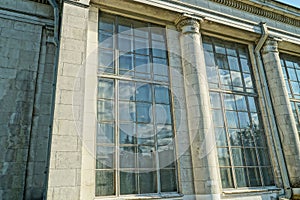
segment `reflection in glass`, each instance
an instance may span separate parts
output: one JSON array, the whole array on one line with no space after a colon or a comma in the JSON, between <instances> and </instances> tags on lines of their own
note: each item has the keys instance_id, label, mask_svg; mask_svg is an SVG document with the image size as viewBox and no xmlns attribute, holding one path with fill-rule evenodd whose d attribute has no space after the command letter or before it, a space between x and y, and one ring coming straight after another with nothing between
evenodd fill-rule
<instances>
[{"instance_id":1,"label":"reflection in glass","mask_svg":"<svg viewBox=\"0 0 300 200\"><path fill-rule=\"evenodd\" d=\"M96 139L97 137L97 143L114 143L114 129L113 124L109 123L98 123L97 135Z\"/></svg>"},{"instance_id":2,"label":"reflection in glass","mask_svg":"<svg viewBox=\"0 0 300 200\"><path fill-rule=\"evenodd\" d=\"M96 171L95 191L95 195L97 196L114 195L114 186L115 188L114 181L114 172L112 171Z\"/></svg>"},{"instance_id":3,"label":"reflection in glass","mask_svg":"<svg viewBox=\"0 0 300 200\"><path fill-rule=\"evenodd\" d=\"M218 155L219 165L222 166L230 166L229 153L228 148L218 148Z\"/></svg>"},{"instance_id":4,"label":"reflection in glass","mask_svg":"<svg viewBox=\"0 0 300 200\"><path fill-rule=\"evenodd\" d=\"M237 185L239 187L247 187L249 186L248 181L246 168L235 168L235 173Z\"/></svg>"},{"instance_id":5,"label":"reflection in glass","mask_svg":"<svg viewBox=\"0 0 300 200\"><path fill-rule=\"evenodd\" d=\"M135 168L136 166L136 158L135 160L136 152L136 148L133 146L123 146L125 147L120 147L119 154L120 152L119 158L120 156L120 168Z\"/></svg>"},{"instance_id":6,"label":"reflection in glass","mask_svg":"<svg viewBox=\"0 0 300 200\"><path fill-rule=\"evenodd\" d=\"M175 170L176 169L162 169L160 170L161 178L161 191L164 192L168 192L177 191L176 177Z\"/></svg>"},{"instance_id":7,"label":"reflection in glass","mask_svg":"<svg viewBox=\"0 0 300 200\"><path fill-rule=\"evenodd\" d=\"M136 95L136 100L138 101L142 101L151 102L152 100L152 95L151 88L149 84L137 84Z\"/></svg>"},{"instance_id":8,"label":"reflection in glass","mask_svg":"<svg viewBox=\"0 0 300 200\"><path fill-rule=\"evenodd\" d=\"M220 168L221 180L223 189L224 188L232 188L233 186L233 184L232 173L230 168Z\"/></svg>"},{"instance_id":9,"label":"reflection in glass","mask_svg":"<svg viewBox=\"0 0 300 200\"><path fill-rule=\"evenodd\" d=\"M120 194L135 194L137 193L136 178L136 173L133 171L127 171L121 170L120 173Z\"/></svg>"},{"instance_id":10,"label":"reflection in glass","mask_svg":"<svg viewBox=\"0 0 300 200\"><path fill-rule=\"evenodd\" d=\"M103 121L112 121L113 119L113 101L107 100L98 100L98 120Z\"/></svg>"},{"instance_id":11,"label":"reflection in glass","mask_svg":"<svg viewBox=\"0 0 300 200\"><path fill-rule=\"evenodd\" d=\"M146 123L150 123L151 121L150 114L151 116L153 115L149 113L151 113L152 109L151 110L152 105L151 104L141 103L136 103L136 107L137 121L140 122Z\"/></svg>"},{"instance_id":12,"label":"reflection in glass","mask_svg":"<svg viewBox=\"0 0 300 200\"><path fill-rule=\"evenodd\" d=\"M97 145L96 152L96 169L112 169L114 166L114 147L98 146Z\"/></svg>"},{"instance_id":13,"label":"reflection in glass","mask_svg":"<svg viewBox=\"0 0 300 200\"><path fill-rule=\"evenodd\" d=\"M154 146L148 146L142 145L144 146L138 146L138 162L139 168L142 168L149 169L149 171L151 171L155 169L156 167Z\"/></svg>"},{"instance_id":14,"label":"reflection in glass","mask_svg":"<svg viewBox=\"0 0 300 200\"><path fill-rule=\"evenodd\" d=\"M151 171L149 172L143 172L145 173L140 172L138 175L139 181L139 189L140 189L139 193L153 193L157 192L156 177L156 172Z\"/></svg>"},{"instance_id":15,"label":"reflection in glass","mask_svg":"<svg viewBox=\"0 0 300 200\"><path fill-rule=\"evenodd\" d=\"M156 103L160 103L169 104L170 103L169 96L169 91L167 87L156 85L154 89L155 97L155 101Z\"/></svg>"}]
</instances>

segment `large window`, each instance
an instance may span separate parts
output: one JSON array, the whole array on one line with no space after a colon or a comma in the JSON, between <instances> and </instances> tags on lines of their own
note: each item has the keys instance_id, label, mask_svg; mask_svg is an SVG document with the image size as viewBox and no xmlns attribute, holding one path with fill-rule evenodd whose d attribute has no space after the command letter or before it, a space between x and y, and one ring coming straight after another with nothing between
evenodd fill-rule
<instances>
[{"instance_id":1,"label":"large window","mask_svg":"<svg viewBox=\"0 0 300 200\"><path fill-rule=\"evenodd\" d=\"M206 68L210 91L210 96L214 127L217 143L218 155L222 185L225 188L257 187L274 185L272 169L265 140L263 127L257 102L257 94L253 82L252 74L248 54L247 47L242 45L227 42L208 37L204 37L203 42L205 53Z\"/></svg>"},{"instance_id":2,"label":"large window","mask_svg":"<svg viewBox=\"0 0 300 200\"><path fill-rule=\"evenodd\" d=\"M283 54L282 56L281 54L281 64L287 89L288 89L288 93L289 95L292 108L296 122L298 130L299 135L300 133L300 85L299 87L300 81L300 60L299 58Z\"/></svg>"},{"instance_id":3,"label":"large window","mask_svg":"<svg viewBox=\"0 0 300 200\"><path fill-rule=\"evenodd\" d=\"M98 127L96 149L96 196L116 196L130 194L138 194L172 192L177 192L177 183L173 128L171 110L169 84L169 70L167 62L166 45L164 29L151 24L125 18L101 13L99 23L99 54L98 87Z\"/></svg>"}]
</instances>

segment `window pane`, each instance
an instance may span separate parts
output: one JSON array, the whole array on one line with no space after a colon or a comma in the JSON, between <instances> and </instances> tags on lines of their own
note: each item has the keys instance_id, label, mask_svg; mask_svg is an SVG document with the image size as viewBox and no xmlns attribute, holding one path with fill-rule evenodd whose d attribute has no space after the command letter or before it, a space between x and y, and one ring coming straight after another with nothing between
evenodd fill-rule
<instances>
[{"instance_id":1,"label":"window pane","mask_svg":"<svg viewBox=\"0 0 300 200\"><path fill-rule=\"evenodd\" d=\"M155 101L156 103L160 103L169 104L170 102L169 95L169 91L167 87L156 85L154 89L155 95Z\"/></svg>"},{"instance_id":2,"label":"window pane","mask_svg":"<svg viewBox=\"0 0 300 200\"><path fill-rule=\"evenodd\" d=\"M233 188L233 184L232 175L231 168L220 168L221 180L223 189L224 188Z\"/></svg>"},{"instance_id":3,"label":"window pane","mask_svg":"<svg viewBox=\"0 0 300 200\"><path fill-rule=\"evenodd\" d=\"M119 36L118 40L119 50L125 52L132 52L132 48L133 50L132 45L133 45L132 38L131 36L119 34L118 36Z\"/></svg>"},{"instance_id":4,"label":"window pane","mask_svg":"<svg viewBox=\"0 0 300 200\"><path fill-rule=\"evenodd\" d=\"M207 67L206 72L207 70L207 74L208 82L213 83L218 83L219 81L217 74L217 68L213 66L214 67Z\"/></svg>"},{"instance_id":5,"label":"window pane","mask_svg":"<svg viewBox=\"0 0 300 200\"><path fill-rule=\"evenodd\" d=\"M170 107L169 105L159 104L155 104L155 110L156 116L155 114L156 119L156 123L159 124L171 124L171 118Z\"/></svg>"},{"instance_id":6,"label":"window pane","mask_svg":"<svg viewBox=\"0 0 300 200\"><path fill-rule=\"evenodd\" d=\"M152 172L140 172L139 175L139 189L140 189L139 193L156 193L157 191L156 176L156 172L154 171L155 172L150 171Z\"/></svg>"},{"instance_id":7,"label":"window pane","mask_svg":"<svg viewBox=\"0 0 300 200\"><path fill-rule=\"evenodd\" d=\"M243 73L244 72L248 72L249 74L250 71L248 63L248 60L244 59L240 59L241 64L242 68Z\"/></svg>"},{"instance_id":8,"label":"window pane","mask_svg":"<svg viewBox=\"0 0 300 200\"><path fill-rule=\"evenodd\" d=\"M120 102L119 105L119 120L122 121L136 121L136 115L135 117L136 112L135 107L135 103L133 102Z\"/></svg>"},{"instance_id":9,"label":"window pane","mask_svg":"<svg viewBox=\"0 0 300 200\"><path fill-rule=\"evenodd\" d=\"M154 145L154 135L155 133L153 129L153 125L149 124L138 124L137 127L137 140L138 144L149 145Z\"/></svg>"},{"instance_id":10,"label":"window pane","mask_svg":"<svg viewBox=\"0 0 300 200\"><path fill-rule=\"evenodd\" d=\"M136 166L136 148L133 146L128 146L124 147L120 147L120 151L119 149L120 155L120 168L135 168Z\"/></svg>"},{"instance_id":11,"label":"window pane","mask_svg":"<svg viewBox=\"0 0 300 200\"><path fill-rule=\"evenodd\" d=\"M135 128L135 124L131 123L132 124L120 124L119 128L120 136L119 140L120 144L134 144L136 143Z\"/></svg>"},{"instance_id":12,"label":"window pane","mask_svg":"<svg viewBox=\"0 0 300 200\"><path fill-rule=\"evenodd\" d=\"M252 133L252 131L250 130L243 129L245 130L241 130L241 135L243 146L248 147L254 147L254 143Z\"/></svg>"},{"instance_id":13,"label":"window pane","mask_svg":"<svg viewBox=\"0 0 300 200\"><path fill-rule=\"evenodd\" d=\"M168 76L168 68L166 59L157 58L153 58L153 73L156 74L166 76Z\"/></svg>"},{"instance_id":14,"label":"window pane","mask_svg":"<svg viewBox=\"0 0 300 200\"><path fill-rule=\"evenodd\" d=\"M103 121L112 121L113 119L113 101L98 100L98 120Z\"/></svg>"},{"instance_id":15,"label":"window pane","mask_svg":"<svg viewBox=\"0 0 300 200\"><path fill-rule=\"evenodd\" d=\"M97 153L96 160L96 169L113 169L114 167L114 156L115 152L114 147L111 147L97 146L96 153Z\"/></svg>"},{"instance_id":16,"label":"window pane","mask_svg":"<svg viewBox=\"0 0 300 200\"><path fill-rule=\"evenodd\" d=\"M112 32L114 31L114 18L109 16L109 15L102 14L100 18L100 22L99 27L101 30L106 30Z\"/></svg>"},{"instance_id":17,"label":"window pane","mask_svg":"<svg viewBox=\"0 0 300 200\"><path fill-rule=\"evenodd\" d=\"M95 185L96 189L95 195L98 196L102 196L113 195L115 194L114 189L115 188L114 181L114 172L112 171L96 171L96 183Z\"/></svg>"},{"instance_id":18,"label":"window pane","mask_svg":"<svg viewBox=\"0 0 300 200\"><path fill-rule=\"evenodd\" d=\"M137 84L136 95L136 100L139 101L143 101L150 102L152 101L152 97L151 86L148 84L139 84L141 83Z\"/></svg>"},{"instance_id":19,"label":"window pane","mask_svg":"<svg viewBox=\"0 0 300 200\"><path fill-rule=\"evenodd\" d=\"M212 111L213 113L213 121L215 126L218 127L223 127L224 125L223 115L221 110L214 110Z\"/></svg>"},{"instance_id":20,"label":"window pane","mask_svg":"<svg viewBox=\"0 0 300 200\"><path fill-rule=\"evenodd\" d=\"M150 64L149 57L147 56L137 56L136 54L135 59L135 66L136 66L135 68L136 72L143 73L150 73L150 66L149 62Z\"/></svg>"},{"instance_id":21,"label":"window pane","mask_svg":"<svg viewBox=\"0 0 300 200\"><path fill-rule=\"evenodd\" d=\"M102 67L108 67L112 68L114 64L114 62L113 51L105 50L101 49L99 55L99 65Z\"/></svg>"},{"instance_id":22,"label":"window pane","mask_svg":"<svg viewBox=\"0 0 300 200\"><path fill-rule=\"evenodd\" d=\"M233 111L226 111L226 115L228 127L233 128L238 128L238 122L237 113Z\"/></svg>"},{"instance_id":23,"label":"window pane","mask_svg":"<svg viewBox=\"0 0 300 200\"><path fill-rule=\"evenodd\" d=\"M140 38L135 37L135 53L147 55L149 55L149 48L148 39Z\"/></svg>"},{"instance_id":24,"label":"window pane","mask_svg":"<svg viewBox=\"0 0 300 200\"><path fill-rule=\"evenodd\" d=\"M240 127L241 129L245 128L247 128L245 129L250 128L250 122L249 117L247 112L238 112L239 121L240 123Z\"/></svg>"},{"instance_id":25,"label":"window pane","mask_svg":"<svg viewBox=\"0 0 300 200\"><path fill-rule=\"evenodd\" d=\"M241 139L241 131L238 129L230 129L228 130L229 132L230 142L232 146L241 146L243 145Z\"/></svg>"},{"instance_id":26,"label":"window pane","mask_svg":"<svg viewBox=\"0 0 300 200\"><path fill-rule=\"evenodd\" d=\"M264 183L265 186L270 186L275 185L274 180L273 171L272 173L272 168L268 167L268 168L263 167L265 168L262 168L262 171Z\"/></svg>"},{"instance_id":27,"label":"window pane","mask_svg":"<svg viewBox=\"0 0 300 200\"><path fill-rule=\"evenodd\" d=\"M243 76L245 84L245 87L249 88L253 88L253 85L251 75L249 74L244 73Z\"/></svg>"},{"instance_id":28,"label":"window pane","mask_svg":"<svg viewBox=\"0 0 300 200\"><path fill-rule=\"evenodd\" d=\"M227 59L228 57L229 66L231 70L234 70L239 71L239 67L238 60L237 58L232 56L228 56Z\"/></svg>"},{"instance_id":29,"label":"window pane","mask_svg":"<svg viewBox=\"0 0 300 200\"><path fill-rule=\"evenodd\" d=\"M253 97L248 97L248 101L250 110L252 112L256 112L257 111L255 101Z\"/></svg>"},{"instance_id":30,"label":"window pane","mask_svg":"<svg viewBox=\"0 0 300 200\"><path fill-rule=\"evenodd\" d=\"M239 187L247 187L249 186L248 181L246 168L235 168L235 173L237 185Z\"/></svg>"},{"instance_id":31,"label":"window pane","mask_svg":"<svg viewBox=\"0 0 300 200\"><path fill-rule=\"evenodd\" d=\"M114 143L114 129L113 124L109 123L98 123L97 136L97 143Z\"/></svg>"},{"instance_id":32,"label":"window pane","mask_svg":"<svg viewBox=\"0 0 300 200\"><path fill-rule=\"evenodd\" d=\"M237 110L243 111L247 111L246 100L245 101L245 96L239 95L235 95L236 102L237 108Z\"/></svg>"},{"instance_id":33,"label":"window pane","mask_svg":"<svg viewBox=\"0 0 300 200\"><path fill-rule=\"evenodd\" d=\"M100 79L102 80L99 80L98 85L98 98L103 98L112 99L114 96L114 87L113 80L104 79Z\"/></svg>"},{"instance_id":34,"label":"window pane","mask_svg":"<svg viewBox=\"0 0 300 200\"><path fill-rule=\"evenodd\" d=\"M219 69L224 69L226 70L230 67L228 67L228 63L226 57L221 55L216 55L216 60L217 58L216 62L217 60L217 65Z\"/></svg>"},{"instance_id":35,"label":"window pane","mask_svg":"<svg viewBox=\"0 0 300 200\"><path fill-rule=\"evenodd\" d=\"M127 171L121 170L120 173L120 193L123 194L137 194L136 177L136 172L132 171Z\"/></svg>"},{"instance_id":36,"label":"window pane","mask_svg":"<svg viewBox=\"0 0 300 200\"><path fill-rule=\"evenodd\" d=\"M219 165L222 166L231 166L230 161L228 148L218 148L218 155Z\"/></svg>"},{"instance_id":37,"label":"window pane","mask_svg":"<svg viewBox=\"0 0 300 200\"><path fill-rule=\"evenodd\" d=\"M223 85L232 85L231 82L229 70L227 70L219 69L220 78L222 86Z\"/></svg>"},{"instance_id":38,"label":"window pane","mask_svg":"<svg viewBox=\"0 0 300 200\"><path fill-rule=\"evenodd\" d=\"M160 170L161 182L161 191L164 192L168 192L177 191L176 177L175 170L173 169L162 169Z\"/></svg>"},{"instance_id":39,"label":"window pane","mask_svg":"<svg viewBox=\"0 0 300 200\"><path fill-rule=\"evenodd\" d=\"M138 146L138 167L140 168L149 169L147 170L151 171L156 169L155 154L154 146Z\"/></svg>"},{"instance_id":40,"label":"window pane","mask_svg":"<svg viewBox=\"0 0 300 200\"><path fill-rule=\"evenodd\" d=\"M119 66L120 70L132 70L133 68L133 55L131 54L121 54L119 57Z\"/></svg>"},{"instance_id":41,"label":"window pane","mask_svg":"<svg viewBox=\"0 0 300 200\"><path fill-rule=\"evenodd\" d=\"M295 69L291 68L287 68L289 76L289 79L293 81L297 81L297 78Z\"/></svg>"},{"instance_id":42,"label":"window pane","mask_svg":"<svg viewBox=\"0 0 300 200\"><path fill-rule=\"evenodd\" d=\"M159 161L159 165L160 169L165 168L175 168L175 161L173 145L171 142L169 145L161 146L158 147Z\"/></svg>"},{"instance_id":43,"label":"window pane","mask_svg":"<svg viewBox=\"0 0 300 200\"><path fill-rule=\"evenodd\" d=\"M151 110L152 105L150 104L140 103L136 103L137 120L139 122L146 123L150 123L151 121L150 114L152 117L152 108Z\"/></svg>"},{"instance_id":44,"label":"window pane","mask_svg":"<svg viewBox=\"0 0 300 200\"><path fill-rule=\"evenodd\" d=\"M232 148L232 157L234 166L245 166L244 155L243 149L241 148Z\"/></svg>"},{"instance_id":45,"label":"window pane","mask_svg":"<svg viewBox=\"0 0 300 200\"><path fill-rule=\"evenodd\" d=\"M157 41L152 41L152 48L153 56L157 57L166 58L166 50L165 43Z\"/></svg>"},{"instance_id":46,"label":"window pane","mask_svg":"<svg viewBox=\"0 0 300 200\"><path fill-rule=\"evenodd\" d=\"M219 43L218 43L216 44L215 45L215 49L216 53L222 54L226 54L225 48L223 44Z\"/></svg>"},{"instance_id":47,"label":"window pane","mask_svg":"<svg viewBox=\"0 0 300 200\"><path fill-rule=\"evenodd\" d=\"M124 81L120 81L119 84L119 99L126 100L130 101L128 100L134 101L135 99L135 84L132 82Z\"/></svg>"},{"instance_id":48,"label":"window pane","mask_svg":"<svg viewBox=\"0 0 300 200\"><path fill-rule=\"evenodd\" d=\"M219 93L215 93L211 92L210 95L210 100L212 109L213 108L221 108L221 104L220 95Z\"/></svg>"},{"instance_id":49,"label":"window pane","mask_svg":"<svg viewBox=\"0 0 300 200\"><path fill-rule=\"evenodd\" d=\"M164 38L164 33L163 29L159 28L151 27L151 31L152 35L151 36L153 40L157 40L162 41L166 40Z\"/></svg>"},{"instance_id":50,"label":"window pane","mask_svg":"<svg viewBox=\"0 0 300 200\"><path fill-rule=\"evenodd\" d=\"M231 75L232 81L233 86L242 87L243 87L242 81L241 74L240 72L231 71Z\"/></svg>"},{"instance_id":51,"label":"window pane","mask_svg":"<svg viewBox=\"0 0 300 200\"><path fill-rule=\"evenodd\" d=\"M172 129L172 126L170 125L157 125L157 131L156 135L157 139L157 142L159 146L172 145L173 137L174 137Z\"/></svg>"},{"instance_id":52,"label":"window pane","mask_svg":"<svg viewBox=\"0 0 300 200\"><path fill-rule=\"evenodd\" d=\"M228 94L224 94L224 99L225 109L230 110L236 110L236 106L235 102L234 95Z\"/></svg>"},{"instance_id":53,"label":"window pane","mask_svg":"<svg viewBox=\"0 0 300 200\"><path fill-rule=\"evenodd\" d=\"M247 166L256 166L258 165L257 160L256 153L254 148L246 148L244 149L245 153L246 162Z\"/></svg>"},{"instance_id":54,"label":"window pane","mask_svg":"<svg viewBox=\"0 0 300 200\"><path fill-rule=\"evenodd\" d=\"M113 34L114 33L110 32L101 31L99 34L99 43L100 41L99 46L102 48L113 48Z\"/></svg>"},{"instance_id":55,"label":"window pane","mask_svg":"<svg viewBox=\"0 0 300 200\"><path fill-rule=\"evenodd\" d=\"M270 160L270 158L268 154L268 150L266 149L258 149L259 157L261 166L269 166L271 165Z\"/></svg>"},{"instance_id":56,"label":"window pane","mask_svg":"<svg viewBox=\"0 0 300 200\"><path fill-rule=\"evenodd\" d=\"M257 168L248 168L249 177L250 181L250 186L253 187L261 186L260 176L259 169Z\"/></svg>"},{"instance_id":57,"label":"window pane","mask_svg":"<svg viewBox=\"0 0 300 200\"><path fill-rule=\"evenodd\" d=\"M227 142L226 133L224 128L215 128L215 130L217 146L228 146Z\"/></svg>"}]
</instances>

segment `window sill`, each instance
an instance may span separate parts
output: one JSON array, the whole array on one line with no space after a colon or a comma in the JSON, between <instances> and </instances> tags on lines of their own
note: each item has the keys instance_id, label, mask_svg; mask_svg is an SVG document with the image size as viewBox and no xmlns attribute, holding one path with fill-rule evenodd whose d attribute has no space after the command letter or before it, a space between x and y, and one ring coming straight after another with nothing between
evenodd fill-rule
<instances>
[{"instance_id":1,"label":"window sill","mask_svg":"<svg viewBox=\"0 0 300 200\"><path fill-rule=\"evenodd\" d=\"M117 197L113 196L109 197L95 197L94 200L129 200L137 200L154 199L176 199L181 200L183 199L183 195L178 193L163 193L161 194L150 194L132 195L124 195Z\"/></svg>"},{"instance_id":2,"label":"window sill","mask_svg":"<svg viewBox=\"0 0 300 200\"><path fill-rule=\"evenodd\" d=\"M232 195L246 193L267 193L278 192L282 189L280 188L278 188L274 186L270 187L268 187L260 188L261 187L255 188L248 188L232 189L224 189L223 192L224 195Z\"/></svg>"}]
</instances>

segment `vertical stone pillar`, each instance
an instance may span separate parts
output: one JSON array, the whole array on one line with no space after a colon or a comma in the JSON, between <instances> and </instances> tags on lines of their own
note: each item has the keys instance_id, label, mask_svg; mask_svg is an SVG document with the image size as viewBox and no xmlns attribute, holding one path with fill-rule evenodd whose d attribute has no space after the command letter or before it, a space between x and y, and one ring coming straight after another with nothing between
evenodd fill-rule
<instances>
[{"instance_id":1,"label":"vertical stone pillar","mask_svg":"<svg viewBox=\"0 0 300 200\"><path fill-rule=\"evenodd\" d=\"M273 105L277 123L286 163L288 170L291 186L299 188L300 186L300 146L299 137L295 121L291 107L289 98L287 90L285 84L284 76L282 71L281 66L278 48L278 42L274 39L268 39L265 44L262 53L263 60L267 79L269 85L270 93Z\"/></svg>"},{"instance_id":2,"label":"vertical stone pillar","mask_svg":"<svg viewBox=\"0 0 300 200\"><path fill-rule=\"evenodd\" d=\"M177 28L181 31L181 35L180 39L181 43L184 80L188 115L188 126L190 134L194 184L195 189L196 199L220 199L220 179L217 158L217 153L214 132L210 108L209 90L206 73L206 69L202 44L201 35L199 31L200 27L199 20L182 16L177 22Z\"/></svg>"}]
</instances>

